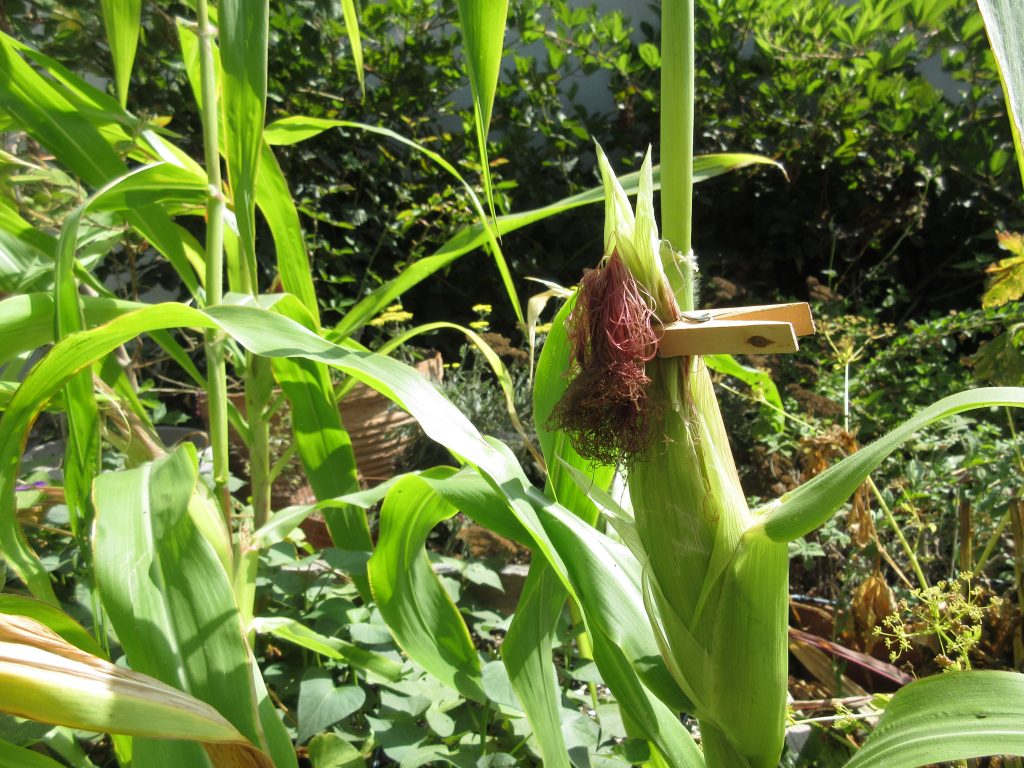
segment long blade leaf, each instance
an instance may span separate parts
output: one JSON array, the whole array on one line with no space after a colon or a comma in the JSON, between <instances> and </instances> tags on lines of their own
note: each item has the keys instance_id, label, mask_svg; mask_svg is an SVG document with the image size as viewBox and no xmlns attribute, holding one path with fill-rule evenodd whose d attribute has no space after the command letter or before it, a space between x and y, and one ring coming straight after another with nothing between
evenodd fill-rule
<instances>
[{"instance_id":1,"label":"long blade leaf","mask_svg":"<svg viewBox=\"0 0 1024 768\"><path fill-rule=\"evenodd\" d=\"M1024 407L1024 388L1002 387L971 390L947 397L926 408L883 437L863 448L766 507L758 524L774 541L790 541L811 532L830 518L879 464L917 431L935 422L972 409L999 406Z\"/></svg>"},{"instance_id":2,"label":"long blade leaf","mask_svg":"<svg viewBox=\"0 0 1024 768\"><path fill-rule=\"evenodd\" d=\"M113 59L117 94L121 107L126 106L131 73L139 37L142 0L102 0L101 5L108 43Z\"/></svg>"},{"instance_id":3,"label":"long blade leaf","mask_svg":"<svg viewBox=\"0 0 1024 768\"><path fill-rule=\"evenodd\" d=\"M900 689L886 708L879 724L851 760L846 764L846 768L865 768L869 766L885 766L889 768L914 768L935 763L993 755L1024 756L1024 674L986 670L946 673L914 682Z\"/></svg>"}]
</instances>

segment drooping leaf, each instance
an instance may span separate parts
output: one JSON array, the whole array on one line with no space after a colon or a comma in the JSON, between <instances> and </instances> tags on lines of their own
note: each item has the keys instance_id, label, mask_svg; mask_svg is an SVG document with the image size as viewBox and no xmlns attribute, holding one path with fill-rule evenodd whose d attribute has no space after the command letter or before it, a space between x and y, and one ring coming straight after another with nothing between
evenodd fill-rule
<instances>
[{"instance_id":1,"label":"drooping leaf","mask_svg":"<svg viewBox=\"0 0 1024 768\"><path fill-rule=\"evenodd\" d=\"M21 717L92 731L130 734L148 739L175 739L201 743L216 765L248 766L252 768L274 768L274 764L211 706L148 676L121 668L71 645L43 625L26 617L0 614L0 681L6 694L0 702L0 710ZM203 755L197 747L190 755Z\"/></svg>"},{"instance_id":2,"label":"drooping leaf","mask_svg":"<svg viewBox=\"0 0 1024 768\"><path fill-rule=\"evenodd\" d=\"M373 594L381 613L399 644L411 658L444 683L468 698L481 702L486 700L481 679L478 656L469 632L457 608L441 585L428 560L424 547L427 536L437 523L454 515L458 511L417 475L403 477L389 489L380 512L380 531L377 545L368 567ZM454 470L439 468L426 473L431 478L450 476Z\"/></svg>"},{"instance_id":3,"label":"drooping leaf","mask_svg":"<svg viewBox=\"0 0 1024 768\"><path fill-rule=\"evenodd\" d=\"M62 610L48 603L36 599L13 594L0 594L0 614L14 615L27 617L43 625L69 643L87 653L102 658L106 657L100 646L82 626Z\"/></svg>"},{"instance_id":4,"label":"drooping leaf","mask_svg":"<svg viewBox=\"0 0 1024 768\"><path fill-rule=\"evenodd\" d=\"M361 648L339 638L326 636L316 632L294 620L284 617L254 618L250 626L256 632L271 634L278 638L295 644L329 658L346 663L363 670L372 672L387 680L396 681L402 677L402 665L384 656Z\"/></svg>"}]
</instances>

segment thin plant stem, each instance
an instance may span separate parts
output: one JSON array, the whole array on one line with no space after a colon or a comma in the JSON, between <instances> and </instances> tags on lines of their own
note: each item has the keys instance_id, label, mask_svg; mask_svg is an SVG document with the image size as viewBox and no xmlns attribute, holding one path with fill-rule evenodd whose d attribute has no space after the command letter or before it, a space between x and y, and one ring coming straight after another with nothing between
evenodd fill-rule
<instances>
[{"instance_id":1,"label":"thin plant stem","mask_svg":"<svg viewBox=\"0 0 1024 768\"><path fill-rule=\"evenodd\" d=\"M922 589L926 589L930 586L913 549L905 537L889 506L870 476L865 479L879 504L885 518L904 551L917 577Z\"/></svg>"},{"instance_id":2,"label":"thin plant stem","mask_svg":"<svg viewBox=\"0 0 1024 768\"><path fill-rule=\"evenodd\" d=\"M996 528L988 539L986 545L974 566L972 570L976 573L982 573L989 560L996 545L1001 538L1011 518L1011 514L1015 510L1012 500L1006 511L1000 519Z\"/></svg>"},{"instance_id":3,"label":"thin plant stem","mask_svg":"<svg viewBox=\"0 0 1024 768\"><path fill-rule=\"evenodd\" d=\"M206 247L205 306L214 306L221 303L223 298L223 233L225 203L222 188L219 147L217 91L213 43L215 32L210 23L207 0L197 0L202 108L202 123L208 186ZM210 441L213 457L213 476L216 496L230 531L231 521L231 502L228 484L228 445L227 382L224 352L224 333L218 330L205 331L205 351L207 360L208 410Z\"/></svg>"},{"instance_id":4,"label":"thin plant stem","mask_svg":"<svg viewBox=\"0 0 1024 768\"><path fill-rule=\"evenodd\" d=\"M662 236L671 246L670 264L665 264L665 270L681 311L694 310L695 299L693 286L692 227L694 102L695 95L694 74L694 0L665 0L662 5L662 62L660 131L661 197Z\"/></svg>"},{"instance_id":5,"label":"thin plant stem","mask_svg":"<svg viewBox=\"0 0 1024 768\"><path fill-rule=\"evenodd\" d=\"M1008 524L1015 509L1015 504L1011 501L1006 511L1001 518L995 530L989 538L982 552L972 570L976 573L982 573L996 545L1002 536L1005 529ZM1010 409L1006 407L1006 412L1008 424L1011 435L1011 442L1013 446L1018 466L1021 472L1024 473L1024 460L1021 453L1018 439ZM1018 582L1021 578L1021 574L1017 574Z\"/></svg>"}]
</instances>

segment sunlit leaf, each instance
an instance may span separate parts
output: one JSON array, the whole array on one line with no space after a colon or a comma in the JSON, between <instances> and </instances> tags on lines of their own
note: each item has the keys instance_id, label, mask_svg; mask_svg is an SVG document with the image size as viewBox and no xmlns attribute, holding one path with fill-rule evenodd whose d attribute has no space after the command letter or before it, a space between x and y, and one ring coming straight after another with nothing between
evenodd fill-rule
<instances>
[{"instance_id":1,"label":"sunlit leaf","mask_svg":"<svg viewBox=\"0 0 1024 768\"><path fill-rule=\"evenodd\" d=\"M881 720L860 749L847 764L846 768L881 766L888 768L909 768L992 755L1024 755L1024 674L986 670L946 673L914 682L900 689L886 707Z\"/></svg>"}]
</instances>

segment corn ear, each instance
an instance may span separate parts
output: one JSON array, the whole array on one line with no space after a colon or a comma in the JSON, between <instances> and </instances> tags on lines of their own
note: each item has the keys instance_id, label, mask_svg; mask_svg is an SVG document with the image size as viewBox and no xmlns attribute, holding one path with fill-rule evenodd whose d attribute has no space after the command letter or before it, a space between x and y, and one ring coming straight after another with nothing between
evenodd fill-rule
<instances>
[{"instance_id":1,"label":"corn ear","mask_svg":"<svg viewBox=\"0 0 1024 768\"><path fill-rule=\"evenodd\" d=\"M628 482L644 569L644 591L648 612L666 664L693 703L701 726L707 768L768 768L777 765L784 738L787 647L788 556L785 544L769 540L755 524L756 518L746 503L707 368L699 358L654 358L646 364L650 402L657 404L660 421L647 448L629 459ZM644 163L635 214L603 154L599 156L606 192L605 258L617 252L638 284L656 318L663 323L678 319L678 305L665 272L685 259L657 238L650 182L650 157Z\"/></svg>"}]
</instances>

